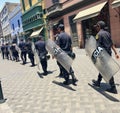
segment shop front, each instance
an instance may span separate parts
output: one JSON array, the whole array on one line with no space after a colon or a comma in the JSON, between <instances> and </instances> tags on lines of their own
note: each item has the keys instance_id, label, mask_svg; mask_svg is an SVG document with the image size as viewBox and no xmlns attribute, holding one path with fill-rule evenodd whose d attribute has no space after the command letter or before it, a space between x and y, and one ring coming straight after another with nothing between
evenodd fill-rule
<instances>
[{"instance_id":1,"label":"shop front","mask_svg":"<svg viewBox=\"0 0 120 113\"><path fill-rule=\"evenodd\" d=\"M96 35L96 31L94 27L94 26L97 22L101 20L105 22L106 24L106 30L110 31L110 27L109 24L110 26L109 15L109 6L107 2L103 2L99 4L86 9L81 11L75 16L74 21L78 22L79 20L82 28L82 35L83 33L82 40L82 46L80 47L84 48L85 46L85 41L87 37L88 39L91 35L95 36Z\"/></svg>"},{"instance_id":2,"label":"shop front","mask_svg":"<svg viewBox=\"0 0 120 113\"><path fill-rule=\"evenodd\" d=\"M37 34L39 29L40 32L39 33L43 31L42 26L43 28L44 22L42 18L43 16L42 10L42 6L34 6L34 7L29 10L30 11L25 12L22 16L23 27L24 33L26 37L26 38L31 37L31 33L33 37L35 34L36 36L36 32Z\"/></svg>"},{"instance_id":3,"label":"shop front","mask_svg":"<svg viewBox=\"0 0 120 113\"><path fill-rule=\"evenodd\" d=\"M113 2L111 2L110 7L110 14L111 28L111 33L114 45L117 47L120 47L120 0L113 0Z\"/></svg>"}]
</instances>

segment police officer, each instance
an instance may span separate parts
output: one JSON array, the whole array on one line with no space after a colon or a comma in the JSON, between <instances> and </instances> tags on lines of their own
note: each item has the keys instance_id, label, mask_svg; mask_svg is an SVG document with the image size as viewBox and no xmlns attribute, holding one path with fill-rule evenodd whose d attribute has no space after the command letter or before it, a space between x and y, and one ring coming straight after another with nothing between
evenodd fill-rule
<instances>
[{"instance_id":1,"label":"police officer","mask_svg":"<svg viewBox=\"0 0 120 113\"><path fill-rule=\"evenodd\" d=\"M9 50L10 47L8 43L6 43L5 46L5 55L8 60L10 59L10 55Z\"/></svg>"},{"instance_id":2,"label":"police officer","mask_svg":"<svg viewBox=\"0 0 120 113\"><path fill-rule=\"evenodd\" d=\"M64 30L64 25L63 24L59 24L58 27L58 33L59 31L57 42L58 46L69 55L69 53L72 53L72 42L71 38ZM63 84L68 85L69 83L69 75L73 76L72 77L72 81L73 85L76 85L77 80L78 81L75 76L74 73L73 69L72 68L71 66L70 68L70 72L68 73L63 66L59 63L60 68L62 72L61 73L63 74L65 81L64 80Z\"/></svg>"},{"instance_id":3,"label":"police officer","mask_svg":"<svg viewBox=\"0 0 120 113\"><path fill-rule=\"evenodd\" d=\"M115 54L116 58L120 58L119 57L115 48L111 39L111 37L110 33L104 30L105 26L105 22L103 21L98 21L96 25L94 26L96 29L97 33L96 38L98 46L104 48L111 57L112 53L111 48L112 48ZM106 91L111 92L116 94L117 92L116 87L114 82L114 78L112 77L109 82L109 83L111 87L110 89L106 89ZM98 86L100 86L100 83L102 79L102 76L99 72L98 79L96 80L92 80L93 84L93 85Z\"/></svg>"},{"instance_id":4,"label":"police officer","mask_svg":"<svg viewBox=\"0 0 120 113\"><path fill-rule=\"evenodd\" d=\"M19 60L19 53L18 52L16 43L13 43L10 48L10 50L12 53L12 60L15 60L17 63Z\"/></svg>"},{"instance_id":5,"label":"police officer","mask_svg":"<svg viewBox=\"0 0 120 113\"><path fill-rule=\"evenodd\" d=\"M23 62L23 65L26 64L27 56L26 58L27 53L27 49L26 42L22 41L24 40L22 38L20 44L19 42L19 47L21 51L21 58Z\"/></svg>"},{"instance_id":6,"label":"police officer","mask_svg":"<svg viewBox=\"0 0 120 113\"><path fill-rule=\"evenodd\" d=\"M5 53L5 46L6 45L2 44L1 48L2 56L3 60L4 59Z\"/></svg>"},{"instance_id":7,"label":"police officer","mask_svg":"<svg viewBox=\"0 0 120 113\"><path fill-rule=\"evenodd\" d=\"M34 54L32 50L32 42L30 41L33 41L29 38L28 37L27 44L27 50L28 56L30 60L32 65L30 66L33 67L35 66Z\"/></svg>"},{"instance_id":8,"label":"police officer","mask_svg":"<svg viewBox=\"0 0 120 113\"><path fill-rule=\"evenodd\" d=\"M39 40L35 43L35 47L38 53L38 57L39 55L41 65L44 72L43 75L47 75L48 74L47 69L47 53L48 53L45 47L45 42L43 36L39 36L38 39Z\"/></svg>"}]
</instances>

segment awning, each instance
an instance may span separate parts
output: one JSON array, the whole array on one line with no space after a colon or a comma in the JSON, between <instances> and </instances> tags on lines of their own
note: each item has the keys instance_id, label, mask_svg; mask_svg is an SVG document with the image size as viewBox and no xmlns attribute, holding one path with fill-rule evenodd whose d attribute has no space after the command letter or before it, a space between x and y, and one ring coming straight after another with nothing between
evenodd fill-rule
<instances>
[{"instance_id":1,"label":"awning","mask_svg":"<svg viewBox=\"0 0 120 113\"><path fill-rule=\"evenodd\" d=\"M107 2L104 2L100 4L93 7L87 9L79 12L75 17L73 20L75 21L80 20L80 21L88 19L96 16L99 15L100 12L104 6Z\"/></svg>"},{"instance_id":2,"label":"awning","mask_svg":"<svg viewBox=\"0 0 120 113\"><path fill-rule=\"evenodd\" d=\"M39 35L43 29L43 27L42 27L38 30L33 32L30 36L30 37L34 37Z\"/></svg>"},{"instance_id":3,"label":"awning","mask_svg":"<svg viewBox=\"0 0 120 113\"><path fill-rule=\"evenodd\" d=\"M26 35L30 33L29 31L25 32L20 32L23 34L21 35Z\"/></svg>"},{"instance_id":4,"label":"awning","mask_svg":"<svg viewBox=\"0 0 120 113\"><path fill-rule=\"evenodd\" d=\"M112 3L112 8L116 8L120 6L120 0L114 0Z\"/></svg>"}]
</instances>

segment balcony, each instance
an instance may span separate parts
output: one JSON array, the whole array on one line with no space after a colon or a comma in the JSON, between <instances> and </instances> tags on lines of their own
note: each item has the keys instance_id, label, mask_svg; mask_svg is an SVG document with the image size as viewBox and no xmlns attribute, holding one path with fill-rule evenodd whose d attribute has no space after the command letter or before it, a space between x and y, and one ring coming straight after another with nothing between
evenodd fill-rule
<instances>
[{"instance_id":1,"label":"balcony","mask_svg":"<svg viewBox=\"0 0 120 113\"><path fill-rule=\"evenodd\" d=\"M62 4L57 2L58 3L53 4L52 6L47 9L47 15L49 18L53 18L56 17L60 15L62 10Z\"/></svg>"}]
</instances>

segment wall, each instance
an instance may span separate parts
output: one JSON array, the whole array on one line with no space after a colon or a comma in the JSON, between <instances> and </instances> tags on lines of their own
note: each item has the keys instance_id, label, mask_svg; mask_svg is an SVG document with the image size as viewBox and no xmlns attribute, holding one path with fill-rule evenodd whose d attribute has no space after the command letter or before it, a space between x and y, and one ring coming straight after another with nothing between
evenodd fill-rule
<instances>
[{"instance_id":1,"label":"wall","mask_svg":"<svg viewBox=\"0 0 120 113\"><path fill-rule=\"evenodd\" d=\"M120 7L116 8L114 8L110 7L110 17L111 27L111 31L112 39L114 43L117 47L120 47Z\"/></svg>"},{"instance_id":2,"label":"wall","mask_svg":"<svg viewBox=\"0 0 120 113\"><path fill-rule=\"evenodd\" d=\"M16 34L18 34L18 32L22 32L22 23L21 19L22 13L20 12L18 12L17 15L13 15L15 16L10 19L11 35L14 36ZM20 28L18 25L18 19L20 23ZM14 31L13 28L13 24L14 26Z\"/></svg>"}]
</instances>

